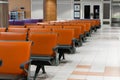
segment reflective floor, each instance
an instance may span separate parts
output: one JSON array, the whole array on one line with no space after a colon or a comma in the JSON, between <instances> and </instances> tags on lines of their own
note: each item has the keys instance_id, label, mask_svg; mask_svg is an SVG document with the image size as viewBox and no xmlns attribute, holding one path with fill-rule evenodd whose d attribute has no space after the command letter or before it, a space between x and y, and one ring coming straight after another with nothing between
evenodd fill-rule
<instances>
[{"instance_id":1,"label":"reflective floor","mask_svg":"<svg viewBox=\"0 0 120 80\"><path fill-rule=\"evenodd\" d=\"M66 60L66 61L61 62L59 66L46 66L46 74L39 73L37 80L120 80L120 27L114 27L106 26L102 26L101 30L100 28L96 33L93 33L91 37L88 37L87 42L83 43L83 46L78 48L75 54L65 54ZM32 66L31 69L32 72L30 73L34 73L35 66Z\"/></svg>"}]
</instances>

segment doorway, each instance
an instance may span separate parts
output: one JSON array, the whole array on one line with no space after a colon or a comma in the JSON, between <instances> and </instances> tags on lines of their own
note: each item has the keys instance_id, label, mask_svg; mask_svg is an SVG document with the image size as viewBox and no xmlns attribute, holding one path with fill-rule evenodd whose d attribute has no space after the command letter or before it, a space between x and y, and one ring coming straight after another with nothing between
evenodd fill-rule
<instances>
[{"instance_id":1,"label":"doorway","mask_svg":"<svg viewBox=\"0 0 120 80\"><path fill-rule=\"evenodd\" d=\"M100 19L100 5L84 5L84 19Z\"/></svg>"},{"instance_id":2,"label":"doorway","mask_svg":"<svg viewBox=\"0 0 120 80\"><path fill-rule=\"evenodd\" d=\"M99 16L100 13L99 10L100 12L100 6L98 5L94 5L93 9L94 7L93 11L94 9L93 14L94 14L93 18L95 19L99 19L100 14Z\"/></svg>"},{"instance_id":3,"label":"doorway","mask_svg":"<svg viewBox=\"0 0 120 80\"><path fill-rule=\"evenodd\" d=\"M84 18L86 19L90 19L90 5L85 5L84 8Z\"/></svg>"}]
</instances>

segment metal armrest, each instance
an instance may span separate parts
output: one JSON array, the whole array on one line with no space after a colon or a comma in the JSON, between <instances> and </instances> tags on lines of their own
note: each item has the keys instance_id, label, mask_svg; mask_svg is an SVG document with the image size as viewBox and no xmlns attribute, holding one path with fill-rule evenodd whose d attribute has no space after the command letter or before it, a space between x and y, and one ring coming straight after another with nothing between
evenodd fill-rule
<instances>
[{"instance_id":1,"label":"metal armrest","mask_svg":"<svg viewBox=\"0 0 120 80\"><path fill-rule=\"evenodd\" d=\"M58 52L58 46L57 46L53 48L53 51Z\"/></svg>"},{"instance_id":2,"label":"metal armrest","mask_svg":"<svg viewBox=\"0 0 120 80\"><path fill-rule=\"evenodd\" d=\"M69 47L69 49L73 46L65 45L60 45L56 47L59 49L68 49Z\"/></svg>"},{"instance_id":3,"label":"metal armrest","mask_svg":"<svg viewBox=\"0 0 120 80\"><path fill-rule=\"evenodd\" d=\"M48 61L52 59L53 59L53 57L45 56L31 56L32 61Z\"/></svg>"},{"instance_id":4,"label":"metal armrest","mask_svg":"<svg viewBox=\"0 0 120 80\"><path fill-rule=\"evenodd\" d=\"M31 59L32 60L31 64L34 65L39 65L37 64L42 65L53 65L53 59L54 61L55 57L50 56L52 57L48 56L32 56Z\"/></svg>"},{"instance_id":5,"label":"metal armrest","mask_svg":"<svg viewBox=\"0 0 120 80\"><path fill-rule=\"evenodd\" d=\"M27 61L21 64L20 67L22 69L26 72L28 73L28 71L25 66L28 64L30 64L32 60L28 61Z\"/></svg>"}]
</instances>

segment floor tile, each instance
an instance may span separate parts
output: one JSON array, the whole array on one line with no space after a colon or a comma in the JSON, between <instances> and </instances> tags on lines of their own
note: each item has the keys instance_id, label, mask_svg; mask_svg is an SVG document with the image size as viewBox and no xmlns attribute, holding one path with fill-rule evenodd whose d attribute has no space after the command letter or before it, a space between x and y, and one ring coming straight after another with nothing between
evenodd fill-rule
<instances>
[{"instance_id":1,"label":"floor tile","mask_svg":"<svg viewBox=\"0 0 120 80\"><path fill-rule=\"evenodd\" d=\"M38 80L120 80L120 35L120 27L112 28L114 27L106 26L102 26L102 28L97 31L92 33L91 37L88 37L86 42L82 44L84 45L80 47L77 47L76 52L75 54L65 54L66 62L64 62L57 66L46 66L46 75L42 75L41 71L40 71L38 76ZM35 75L34 74L34 71L36 67L35 66L31 66L31 76Z\"/></svg>"}]
</instances>

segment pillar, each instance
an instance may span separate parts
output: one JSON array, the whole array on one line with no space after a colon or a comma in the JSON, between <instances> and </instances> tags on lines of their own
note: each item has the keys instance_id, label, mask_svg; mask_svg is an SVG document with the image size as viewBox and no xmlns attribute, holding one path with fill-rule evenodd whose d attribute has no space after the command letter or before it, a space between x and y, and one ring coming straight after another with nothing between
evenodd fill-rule
<instances>
[{"instance_id":1,"label":"pillar","mask_svg":"<svg viewBox=\"0 0 120 80\"><path fill-rule=\"evenodd\" d=\"M8 27L8 0L0 0L0 27Z\"/></svg>"},{"instance_id":2,"label":"pillar","mask_svg":"<svg viewBox=\"0 0 120 80\"><path fill-rule=\"evenodd\" d=\"M44 0L44 21L55 21L57 18L57 5L56 0Z\"/></svg>"}]
</instances>

